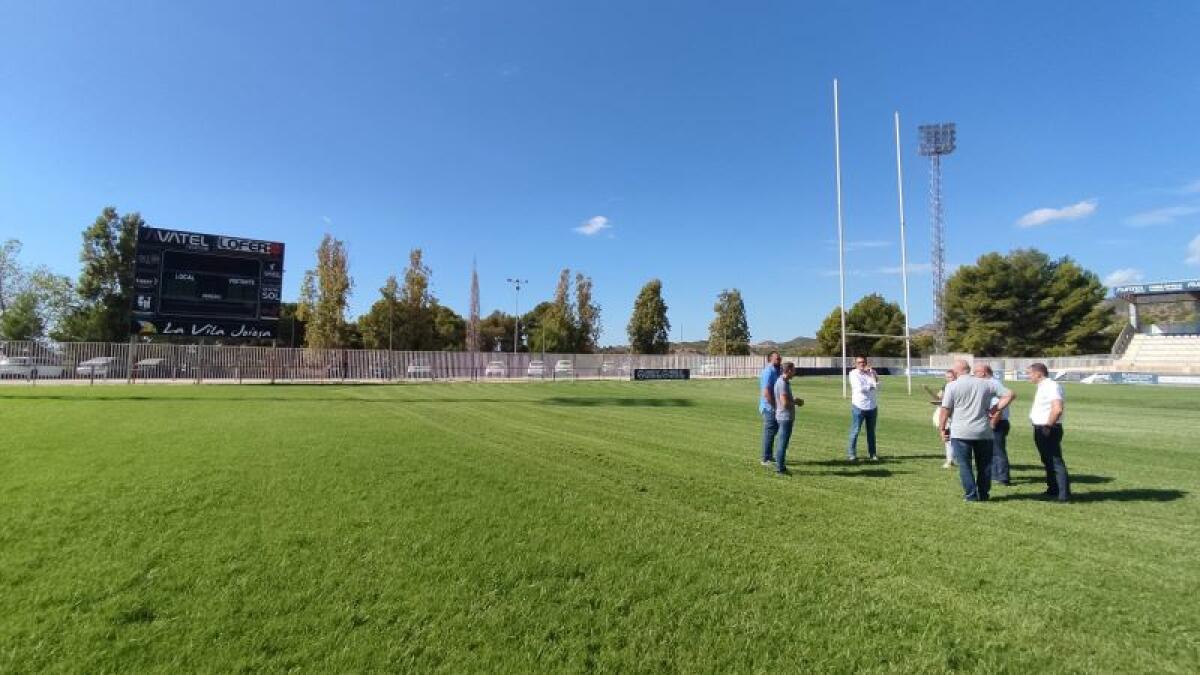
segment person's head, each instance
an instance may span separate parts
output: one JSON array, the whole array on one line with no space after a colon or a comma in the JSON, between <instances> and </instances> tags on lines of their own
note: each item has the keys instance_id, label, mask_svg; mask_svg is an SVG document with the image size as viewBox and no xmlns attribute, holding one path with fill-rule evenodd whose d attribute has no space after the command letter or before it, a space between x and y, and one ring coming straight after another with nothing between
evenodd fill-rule
<instances>
[{"instance_id":1,"label":"person's head","mask_svg":"<svg viewBox=\"0 0 1200 675\"><path fill-rule=\"evenodd\" d=\"M855 359L855 366L858 370L862 371L866 371L869 367L869 363L867 357L863 356L856 356Z\"/></svg>"},{"instance_id":2,"label":"person's head","mask_svg":"<svg viewBox=\"0 0 1200 675\"><path fill-rule=\"evenodd\" d=\"M778 351L773 351L768 354L767 360L769 364L777 368L780 366L781 357Z\"/></svg>"},{"instance_id":3,"label":"person's head","mask_svg":"<svg viewBox=\"0 0 1200 675\"><path fill-rule=\"evenodd\" d=\"M1026 368L1027 375L1030 381L1037 383L1048 377L1048 370L1045 364L1037 361Z\"/></svg>"},{"instance_id":4,"label":"person's head","mask_svg":"<svg viewBox=\"0 0 1200 675\"><path fill-rule=\"evenodd\" d=\"M795 372L795 364L791 361L782 363L782 376L786 379L791 379Z\"/></svg>"},{"instance_id":5,"label":"person's head","mask_svg":"<svg viewBox=\"0 0 1200 675\"><path fill-rule=\"evenodd\" d=\"M946 382L951 382L955 380L957 376L957 374L954 369L947 369L944 374L944 378Z\"/></svg>"},{"instance_id":6,"label":"person's head","mask_svg":"<svg viewBox=\"0 0 1200 675\"><path fill-rule=\"evenodd\" d=\"M993 378L993 369L986 363L978 362L974 364L973 375L978 378Z\"/></svg>"},{"instance_id":7,"label":"person's head","mask_svg":"<svg viewBox=\"0 0 1200 675\"><path fill-rule=\"evenodd\" d=\"M971 369L969 363L964 359L956 359L952 369L955 371L956 377L961 377L970 373Z\"/></svg>"}]
</instances>

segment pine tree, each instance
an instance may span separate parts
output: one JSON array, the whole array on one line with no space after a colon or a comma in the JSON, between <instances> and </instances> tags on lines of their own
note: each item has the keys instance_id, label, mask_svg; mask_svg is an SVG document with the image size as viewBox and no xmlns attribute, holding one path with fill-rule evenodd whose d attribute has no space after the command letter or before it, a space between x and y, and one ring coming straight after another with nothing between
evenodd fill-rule
<instances>
[{"instance_id":1,"label":"pine tree","mask_svg":"<svg viewBox=\"0 0 1200 675\"><path fill-rule=\"evenodd\" d=\"M634 353L649 354L665 354L670 350L669 336L670 324L667 318L667 306L662 297L662 282L657 279L652 279L643 286L636 299L627 330L631 348Z\"/></svg>"}]
</instances>

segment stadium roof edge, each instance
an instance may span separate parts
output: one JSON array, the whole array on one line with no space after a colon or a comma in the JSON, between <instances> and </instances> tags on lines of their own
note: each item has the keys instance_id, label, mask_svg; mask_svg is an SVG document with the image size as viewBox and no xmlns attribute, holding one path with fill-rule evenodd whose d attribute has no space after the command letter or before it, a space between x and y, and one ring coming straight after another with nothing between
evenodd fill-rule
<instances>
[{"instance_id":1,"label":"stadium roof edge","mask_svg":"<svg viewBox=\"0 0 1200 675\"><path fill-rule=\"evenodd\" d=\"M1131 297L1145 295L1152 295L1172 293L1200 292L1200 279L1179 280L1133 284L1116 286L1112 289L1114 297Z\"/></svg>"}]
</instances>

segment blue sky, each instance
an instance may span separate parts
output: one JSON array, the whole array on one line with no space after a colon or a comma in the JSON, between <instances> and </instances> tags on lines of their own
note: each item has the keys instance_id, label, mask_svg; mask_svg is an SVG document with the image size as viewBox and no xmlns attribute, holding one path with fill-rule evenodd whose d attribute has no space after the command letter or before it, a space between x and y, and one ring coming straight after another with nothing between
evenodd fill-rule
<instances>
[{"instance_id":1,"label":"blue sky","mask_svg":"<svg viewBox=\"0 0 1200 675\"><path fill-rule=\"evenodd\" d=\"M944 162L949 265L968 263L984 252L1034 246L1055 256L1070 255L1101 276L1148 280L1200 276L1200 3L582 2L504 2L110 2L3 2L0 13L0 237L24 240L24 259L76 275L79 233L106 204L141 212L151 225L281 240L289 245L285 294L293 298L321 234L329 231L348 243L355 285L352 313L366 310L388 273L401 273L410 247L424 248L439 299L465 314L472 258L478 259L484 311L514 306L508 275L532 280L521 304L550 296L560 267L568 266L593 276L605 326L603 343L622 342L634 294L650 277L662 278L676 338L703 338L719 290L741 288L755 340L811 335L837 301L831 81L840 77L849 301L871 292L901 298L891 112L902 114L913 324L931 319L926 165L914 152L917 124L951 119L959 124L959 150Z\"/></svg>"}]
</instances>

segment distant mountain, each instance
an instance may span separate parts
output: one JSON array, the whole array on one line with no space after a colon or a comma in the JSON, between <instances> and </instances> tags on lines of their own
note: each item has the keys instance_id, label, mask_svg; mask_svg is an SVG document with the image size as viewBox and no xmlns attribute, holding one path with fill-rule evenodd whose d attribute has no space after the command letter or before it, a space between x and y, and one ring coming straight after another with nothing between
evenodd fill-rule
<instances>
[{"instance_id":1,"label":"distant mountain","mask_svg":"<svg viewBox=\"0 0 1200 675\"><path fill-rule=\"evenodd\" d=\"M800 354L801 350L815 348L817 344L817 340L813 337L800 336L781 343L773 341L764 341L751 345L751 349L752 353L765 355L772 351L778 351L783 355L794 356Z\"/></svg>"},{"instance_id":2,"label":"distant mountain","mask_svg":"<svg viewBox=\"0 0 1200 675\"><path fill-rule=\"evenodd\" d=\"M777 351L785 355L798 355L801 349L815 347L817 343L816 338L800 336L781 343L767 340L751 345L751 353L757 355L765 355L772 351ZM672 353L681 353L708 354L708 340L694 340L696 341L672 342L670 346ZM628 353L628 345L611 345L599 349L599 353Z\"/></svg>"}]
</instances>

